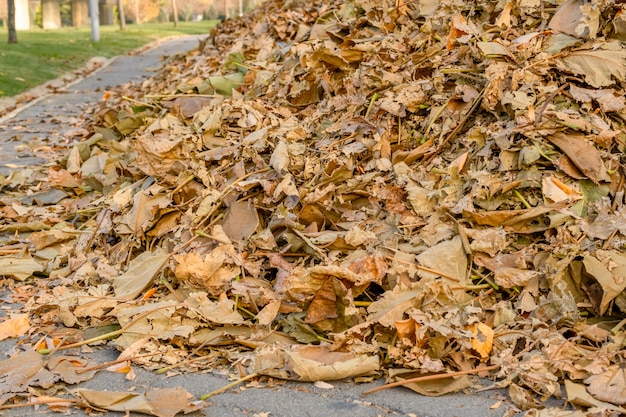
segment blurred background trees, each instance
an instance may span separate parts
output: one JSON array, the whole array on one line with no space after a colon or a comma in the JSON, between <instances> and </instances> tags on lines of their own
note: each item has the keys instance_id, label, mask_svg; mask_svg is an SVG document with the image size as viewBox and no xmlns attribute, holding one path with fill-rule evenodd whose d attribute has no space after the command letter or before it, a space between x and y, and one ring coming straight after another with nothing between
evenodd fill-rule
<instances>
[{"instance_id":1,"label":"blurred background trees","mask_svg":"<svg viewBox=\"0 0 626 417\"><path fill-rule=\"evenodd\" d=\"M120 0L114 7L115 24L119 23L119 4L122 4L124 18L127 23L169 22L174 20L173 9L177 8L177 16L179 21L191 21L233 18L254 8L265 0L134 0ZM27 26L30 19L30 26L42 26L42 0L19 0L18 11L25 9ZM77 2L69 0L60 0L59 10L60 14L60 25L65 26L72 26L72 9ZM8 1L0 0L0 26L8 26ZM105 0L100 0L100 3L109 3ZM27 27L19 27L17 29L27 29Z\"/></svg>"},{"instance_id":2,"label":"blurred background trees","mask_svg":"<svg viewBox=\"0 0 626 417\"><path fill-rule=\"evenodd\" d=\"M178 12L178 19L181 21L191 21L221 19L238 17L240 13L246 13L264 0L176 0L175 4ZM171 0L122 0L127 23L144 23L156 21L174 21L173 10L173 4Z\"/></svg>"}]
</instances>

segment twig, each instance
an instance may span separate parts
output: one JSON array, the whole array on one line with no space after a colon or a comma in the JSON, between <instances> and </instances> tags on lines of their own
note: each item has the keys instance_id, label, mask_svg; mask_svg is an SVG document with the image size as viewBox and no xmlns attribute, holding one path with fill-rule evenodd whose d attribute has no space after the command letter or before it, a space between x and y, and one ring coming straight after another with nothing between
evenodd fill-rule
<instances>
[{"instance_id":1,"label":"twig","mask_svg":"<svg viewBox=\"0 0 626 417\"><path fill-rule=\"evenodd\" d=\"M543 117L543 115L549 103L553 100L555 96L566 88L569 84L567 83L562 85L557 89L551 93L549 97L546 99L538 113L536 115L534 124L537 125L539 124Z\"/></svg>"},{"instance_id":2,"label":"twig","mask_svg":"<svg viewBox=\"0 0 626 417\"><path fill-rule=\"evenodd\" d=\"M0 255L6 255L15 254L19 254L24 252L24 250L20 249L0 249Z\"/></svg>"},{"instance_id":3,"label":"twig","mask_svg":"<svg viewBox=\"0 0 626 417\"><path fill-rule=\"evenodd\" d=\"M304 257L309 256L311 255L306 253L286 252L283 253L279 252L267 252L259 251L261 252L256 252L248 255L249 258L260 257L267 257L271 255L277 255L283 257Z\"/></svg>"},{"instance_id":4,"label":"twig","mask_svg":"<svg viewBox=\"0 0 626 417\"><path fill-rule=\"evenodd\" d=\"M248 173L236 179L231 183L229 184L221 191L220 196L217 200L220 204L216 203L212 208L198 224L201 225L209 219L221 205L223 199L233 187L237 185L241 181L245 180L251 176L269 171L273 168L267 167L262 169Z\"/></svg>"},{"instance_id":5,"label":"twig","mask_svg":"<svg viewBox=\"0 0 626 417\"><path fill-rule=\"evenodd\" d=\"M58 398L52 398L45 401L32 401L25 403L14 404L6 405L0 405L0 410L6 410L25 407L42 405L43 404L66 403L70 403L74 404L79 403L79 400L68 398L70 399Z\"/></svg>"},{"instance_id":6,"label":"twig","mask_svg":"<svg viewBox=\"0 0 626 417\"><path fill-rule=\"evenodd\" d=\"M491 285L487 284L478 284L476 285L469 285L453 286L449 288L452 290L472 290L491 289Z\"/></svg>"},{"instance_id":7,"label":"twig","mask_svg":"<svg viewBox=\"0 0 626 417\"><path fill-rule=\"evenodd\" d=\"M187 184L195 179L197 177L193 174L192 174L188 177L180 184L173 190L172 190L170 194L172 195L176 194L179 190Z\"/></svg>"},{"instance_id":8,"label":"twig","mask_svg":"<svg viewBox=\"0 0 626 417\"><path fill-rule=\"evenodd\" d=\"M155 107L160 108L162 107L157 104L152 104L140 101L127 96L122 96L121 98L124 100L126 100L136 104L137 105L149 107Z\"/></svg>"},{"instance_id":9,"label":"twig","mask_svg":"<svg viewBox=\"0 0 626 417\"><path fill-rule=\"evenodd\" d=\"M216 395L220 394L237 385L241 383L256 377L259 376L259 373L255 372L226 385L221 388L214 391L206 394L200 397L200 400L205 400L215 395Z\"/></svg>"},{"instance_id":10,"label":"twig","mask_svg":"<svg viewBox=\"0 0 626 417\"><path fill-rule=\"evenodd\" d=\"M442 379L478 373L481 372L496 370L500 368L500 365L493 365L490 366L472 369L464 371L460 371L448 373L432 375L417 377L395 382L380 386L363 392L362 396L368 395L373 393L395 387L417 382Z\"/></svg>"},{"instance_id":11,"label":"twig","mask_svg":"<svg viewBox=\"0 0 626 417\"><path fill-rule=\"evenodd\" d=\"M605 241L602 247L603 250L607 250L612 240L616 235L619 230L616 227L610 235Z\"/></svg>"},{"instance_id":12,"label":"twig","mask_svg":"<svg viewBox=\"0 0 626 417\"><path fill-rule=\"evenodd\" d=\"M430 155L426 156L423 162L426 164L430 162L443 148L446 144L453 140L456 136L461 130L474 112L477 109L481 102L486 89L486 86L474 100L472 106L459 122L458 124L437 147Z\"/></svg>"},{"instance_id":13,"label":"twig","mask_svg":"<svg viewBox=\"0 0 626 417\"><path fill-rule=\"evenodd\" d=\"M88 368L76 370L75 372L78 374L82 374L90 371L97 370L114 365L120 363L134 360L139 358L153 356L158 354L161 352L154 352L152 353L148 353L134 356L125 358L119 358L115 360L102 363Z\"/></svg>"},{"instance_id":14,"label":"twig","mask_svg":"<svg viewBox=\"0 0 626 417\"><path fill-rule=\"evenodd\" d=\"M516 196L522 203L525 207L527 209L531 209L532 207L526 200L522 195L517 189L514 189L513 191Z\"/></svg>"},{"instance_id":15,"label":"twig","mask_svg":"<svg viewBox=\"0 0 626 417\"><path fill-rule=\"evenodd\" d=\"M626 319L624 319L621 321L615 326L611 329L611 332L615 335L617 334L624 325L626 325Z\"/></svg>"},{"instance_id":16,"label":"twig","mask_svg":"<svg viewBox=\"0 0 626 417\"><path fill-rule=\"evenodd\" d=\"M162 374L173 369L190 364L191 363L205 359L208 359L215 356L214 352L211 354L197 357L191 358L169 366L161 368L156 371L156 374Z\"/></svg>"},{"instance_id":17,"label":"twig","mask_svg":"<svg viewBox=\"0 0 626 417\"><path fill-rule=\"evenodd\" d=\"M97 234L97 233L101 226L104 220L107 215L109 210L105 209L102 213L101 217L93 232L93 233L84 249L90 249L91 246Z\"/></svg>"},{"instance_id":18,"label":"twig","mask_svg":"<svg viewBox=\"0 0 626 417\"><path fill-rule=\"evenodd\" d=\"M442 277L456 282L460 282L461 281L457 278L443 272L427 267L416 264L415 263L415 267L426 272L432 273L438 275Z\"/></svg>"},{"instance_id":19,"label":"twig","mask_svg":"<svg viewBox=\"0 0 626 417\"><path fill-rule=\"evenodd\" d=\"M138 321L143 318L159 310L167 308L172 308L177 307L174 305L168 305L164 306L161 306L142 313L129 322L118 330L103 334L83 341L57 347L54 350L42 349L37 352L47 355L53 352L79 347L92 343L103 340L118 336L124 333Z\"/></svg>"},{"instance_id":20,"label":"twig","mask_svg":"<svg viewBox=\"0 0 626 417\"><path fill-rule=\"evenodd\" d=\"M162 99L166 99L186 97L196 97L219 98L224 96L217 94L216 94L147 94L143 96L147 98Z\"/></svg>"},{"instance_id":21,"label":"twig","mask_svg":"<svg viewBox=\"0 0 626 417\"><path fill-rule=\"evenodd\" d=\"M318 254L321 258L326 260L327 258L326 254L316 245L307 237L302 233L296 229L292 227L291 231L298 236L312 249Z\"/></svg>"},{"instance_id":22,"label":"twig","mask_svg":"<svg viewBox=\"0 0 626 417\"><path fill-rule=\"evenodd\" d=\"M373 106L374 103L377 99L379 94L375 93L371 97L369 105L366 111L364 118L367 119L368 119L371 113Z\"/></svg>"},{"instance_id":23,"label":"twig","mask_svg":"<svg viewBox=\"0 0 626 417\"><path fill-rule=\"evenodd\" d=\"M391 256L384 256L386 259L400 263L412 266L420 270L438 275L442 277L456 282L461 282L458 278L450 275L446 273L427 267L411 262L398 259Z\"/></svg>"}]
</instances>

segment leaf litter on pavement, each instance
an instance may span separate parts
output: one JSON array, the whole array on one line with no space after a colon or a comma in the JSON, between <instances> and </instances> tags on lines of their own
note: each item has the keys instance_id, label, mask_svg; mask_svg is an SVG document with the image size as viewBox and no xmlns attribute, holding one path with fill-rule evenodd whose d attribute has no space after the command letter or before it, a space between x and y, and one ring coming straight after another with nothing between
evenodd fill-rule
<instances>
[{"instance_id":1,"label":"leaf litter on pavement","mask_svg":"<svg viewBox=\"0 0 626 417\"><path fill-rule=\"evenodd\" d=\"M4 367L26 366L19 356L50 353L18 377L1 381L3 404L33 395L27 388L78 382L58 367L64 350L106 340L122 351L120 364L109 369L132 373L129 362L163 372L190 372L225 366L238 376L316 381L351 378L359 381L384 376L425 395L438 395L477 386L472 374L494 379L497 386L507 388L514 406L533 415L616 415L625 414L626 220L624 198L626 23L623 4L604 0L465 2L455 0L378 2L373 0L282 2L271 0L239 19L222 22L195 50L170 57L153 78L107 92L92 115L85 115L86 136L48 165L2 177L0 259L7 301L24 304L1 326L2 337L26 337L22 350L0 364ZM183 401L175 410L155 412L156 394L82 392L79 401L100 409L124 400L123 409L170 416L201 404ZM570 409L540 409L549 397L565 398ZM85 366L78 354L64 366Z\"/></svg>"}]
</instances>

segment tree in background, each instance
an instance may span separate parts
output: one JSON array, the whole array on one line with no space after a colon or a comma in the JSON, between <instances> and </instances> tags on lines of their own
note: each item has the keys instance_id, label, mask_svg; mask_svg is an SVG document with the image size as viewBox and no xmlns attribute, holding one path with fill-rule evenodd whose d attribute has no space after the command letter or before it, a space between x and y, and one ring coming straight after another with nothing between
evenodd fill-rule
<instances>
[{"instance_id":1,"label":"tree in background","mask_svg":"<svg viewBox=\"0 0 626 417\"><path fill-rule=\"evenodd\" d=\"M159 0L124 0L124 14L130 18L130 20L138 24L146 23L158 17L161 4Z\"/></svg>"},{"instance_id":2,"label":"tree in background","mask_svg":"<svg viewBox=\"0 0 626 417\"><path fill-rule=\"evenodd\" d=\"M193 20L197 16L202 16L204 11L209 9L209 2L205 0L185 0L182 4L178 11L180 17L185 21L189 21Z\"/></svg>"},{"instance_id":3,"label":"tree in background","mask_svg":"<svg viewBox=\"0 0 626 417\"><path fill-rule=\"evenodd\" d=\"M171 0L172 12L174 23L174 27L177 27L178 25L178 13L177 0Z\"/></svg>"},{"instance_id":4,"label":"tree in background","mask_svg":"<svg viewBox=\"0 0 626 417\"><path fill-rule=\"evenodd\" d=\"M17 33L15 23L15 0L8 0L8 39L8 44L14 44L18 42L17 37Z\"/></svg>"},{"instance_id":5,"label":"tree in background","mask_svg":"<svg viewBox=\"0 0 626 417\"><path fill-rule=\"evenodd\" d=\"M126 30L126 19L124 11L123 2L122 0L117 0L117 5L119 16L118 15L119 19L120 30L122 31Z\"/></svg>"},{"instance_id":6,"label":"tree in background","mask_svg":"<svg viewBox=\"0 0 626 417\"><path fill-rule=\"evenodd\" d=\"M213 19L221 17L232 18L238 16L241 10L245 13L257 5L262 0L117 0L123 2L125 15L127 16L128 20L139 24L153 21L157 19L161 21L172 21L176 24L178 18L185 21L195 20L197 17Z\"/></svg>"}]
</instances>

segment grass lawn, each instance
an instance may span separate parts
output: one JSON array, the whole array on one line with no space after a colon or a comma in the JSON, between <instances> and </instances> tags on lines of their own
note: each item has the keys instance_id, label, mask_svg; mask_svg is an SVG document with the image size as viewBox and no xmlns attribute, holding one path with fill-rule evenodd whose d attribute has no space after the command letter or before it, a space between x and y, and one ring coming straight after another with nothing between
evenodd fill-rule
<instances>
[{"instance_id":1,"label":"grass lawn","mask_svg":"<svg viewBox=\"0 0 626 417\"><path fill-rule=\"evenodd\" d=\"M103 56L108 58L126 53L157 39L182 34L206 34L218 21L202 21L200 22L179 22L177 29L170 23L160 23L136 25L127 25L126 31L120 31L118 26L100 26L100 42L92 42L90 27L73 28L69 27L53 30L44 30L37 28L26 31L18 31L18 44L7 44L8 36L6 28L0 28L0 98L13 96L80 67L93 56Z\"/></svg>"}]
</instances>

